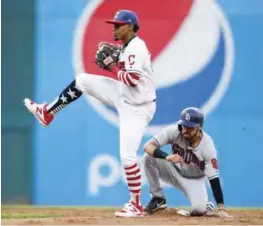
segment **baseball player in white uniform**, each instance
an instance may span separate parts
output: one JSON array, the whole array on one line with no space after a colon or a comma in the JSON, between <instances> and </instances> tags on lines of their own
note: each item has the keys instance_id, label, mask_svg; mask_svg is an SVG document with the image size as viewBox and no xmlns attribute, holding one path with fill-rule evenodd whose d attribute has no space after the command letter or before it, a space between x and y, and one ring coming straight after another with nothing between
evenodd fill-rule
<instances>
[{"instance_id":1,"label":"baseball player in white uniform","mask_svg":"<svg viewBox=\"0 0 263 226\"><path fill-rule=\"evenodd\" d=\"M73 82L51 103L47 105L35 103L27 98L24 101L27 108L44 126L48 126L57 112L80 97L84 93L88 94L108 105L116 108L119 116L120 138L120 156L125 172L130 195L130 201L120 210L114 214L119 217L140 217L144 215L144 211L141 202L141 173L140 168L137 162L137 152L146 127L153 117L156 106L155 100L156 96L152 73L150 54L144 41L135 34L139 28L139 22L137 16L134 12L126 10L119 10L116 14L113 20L106 21L114 26L113 31L115 40L122 40L123 46L103 42L99 44L99 48L96 54L96 63L99 67L112 72L117 80L107 77L84 73L78 74Z\"/></svg>"},{"instance_id":2,"label":"baseball player in white uniform","mask_svg":"<svg viewBox=\"0 0 263 226\"><path fill-rule=\"evenodd\" d=\"M211 206L208 203L208 197L205 180L206 176L210 182L214 197L218 205L218 215L223 218L230 217L224 207L223 195L220 183L218 166L217 161L217 155L213 140L207 133L202 130L204 117L200 110L196 108L191 107L183 110L180 119L177 124L172 125L166 128L147 142L144 149L147 154L144 159L144 170L149 183L152 199L145 208L145 212L152 213L160 209L165 209L167 206L165 196L160 185L159 179L174 186L181 190L191 203L191 211L186 215L195 216L205 215ZM171 144L172 152L170 155L160 149L167 144Z\"/></svg>"}]
</instances>

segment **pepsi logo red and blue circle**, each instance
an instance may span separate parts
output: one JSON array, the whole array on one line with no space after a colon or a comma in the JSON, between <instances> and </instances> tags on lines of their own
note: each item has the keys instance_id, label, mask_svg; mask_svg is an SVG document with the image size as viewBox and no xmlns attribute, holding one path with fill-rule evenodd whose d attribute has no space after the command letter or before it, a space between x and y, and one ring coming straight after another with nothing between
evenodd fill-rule
<instances>
[{"instance_id":1,"label":"pepsi logo red and blue circle","mask_svg":"<svg viewBox=\"0 0 263 226\"><path fill-rule=\"evenodd\" d=\"M90 73L111 76L111 74L97 68L94 62L94 54L100 41L106 41L113 42L112 27L104 23L105 20L112 18L119 9L128 9L137 13L140 23L141 28L138 34L146 43L151 53L152 57L154 73L154 79L157 89L157 109L154 117L147 129L147 133L153 133L161 128L177 121L181 112L185 107L192 106L201 108L206 115L213 111L222 99L226 92L230 81L234 63L234 41L229 23L221 8L215 0L186 0L182 1L166 0L164 5L162 0L144 0L144 4L141 4L140 0L126 1L112 0L93 0L88 3L79 20L76 28L74 44L74 66L77 73L84 71ZM101 116L112 123L118 126L118 117L115 111L90 97L88 95L87 99L90 104Z\"/></svg>"}]
</instances>

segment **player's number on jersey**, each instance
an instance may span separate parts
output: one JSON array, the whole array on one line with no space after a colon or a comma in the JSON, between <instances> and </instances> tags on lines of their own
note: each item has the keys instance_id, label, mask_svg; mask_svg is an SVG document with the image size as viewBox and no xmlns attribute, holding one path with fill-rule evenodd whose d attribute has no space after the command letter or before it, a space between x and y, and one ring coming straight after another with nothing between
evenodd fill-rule
<instances>
[{"instance_id":1,"label":"player's number on jersey","mask_svg":"<svg viewBox=\"0 0 263 226\"><path fill-rule=\"evenodd\" d=\"M211 158L211 163L213 168L216 169L218 169L218 164L217 159L213 158L212 160Z\"/></svg>"}]
</instances>

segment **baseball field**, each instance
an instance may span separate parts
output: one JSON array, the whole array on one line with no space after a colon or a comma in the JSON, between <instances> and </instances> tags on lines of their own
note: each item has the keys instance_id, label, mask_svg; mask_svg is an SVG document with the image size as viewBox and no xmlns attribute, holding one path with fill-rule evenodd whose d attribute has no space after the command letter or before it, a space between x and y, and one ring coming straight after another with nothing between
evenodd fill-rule
<instances>
[{"instance_id":1,"label":"baseball field","mask_svg":"<svg viewBox=\"0 0 263 226\"><path fill-rule=\"evenodd\" d=\"M192 217L192 218L180 216L176 214L176 208L171 208L157 212L153 215L149 215L142 218L131 218L127 219L123 218L115 218L114 213L117 208L93 207L50 207L20 206L2 206L2 225L72 225L76 224L81 225L155 225L178 225L182 224L223 225L244 225L263 224L263 208L234 208L229 210L229 214L233 215L233 219L224 220L217 217Z\"/></svg>"}]
</instances>

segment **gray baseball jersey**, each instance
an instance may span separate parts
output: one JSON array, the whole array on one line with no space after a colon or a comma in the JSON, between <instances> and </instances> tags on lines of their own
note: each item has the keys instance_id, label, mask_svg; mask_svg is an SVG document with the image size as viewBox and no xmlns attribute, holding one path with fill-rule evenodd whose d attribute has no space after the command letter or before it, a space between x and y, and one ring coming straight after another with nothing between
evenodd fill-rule
<instances>
[{"instance_id":1,"label":"gray baseball jersey","mask_svg":"<svg viewBox=\"0 0 263 226\"><path fill-rule=\"evenodd\" d=\"M184 162L174 163L175 167L182 176L186 178L198 178L202 177L207 176L208 179L212 179L218 177L219 173L217 161L217 155L213 140L208 134L203 131L202 130L203 136L198 146L194 149L189 146L189 142L184 139L178 128L177 123L166 128L162 131L154 136L153 139L158 147L161 147L165 145L170 144L172 149L173 154L178 154L183 158Z\"/></svg>"}]
</instances>

